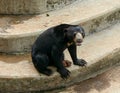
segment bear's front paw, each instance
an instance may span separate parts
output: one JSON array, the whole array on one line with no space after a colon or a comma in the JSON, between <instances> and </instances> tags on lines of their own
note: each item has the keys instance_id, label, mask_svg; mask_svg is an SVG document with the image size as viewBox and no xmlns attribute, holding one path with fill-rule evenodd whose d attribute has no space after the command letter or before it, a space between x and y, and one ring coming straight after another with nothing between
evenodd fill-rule
<instances>
[{"instance_id":1,"label":"bear's front paw","mask_svg":"<svg viewBox=\"0 0 120 93\"><path fill-rule=\"evenodd\" d=\"M74 65L85 66L86 66L87 62L83 59L77 59L76 63L75 61L74 64Z\"/></svg>"},{"instance_id":2,"label":"bear's front paw","mask_svg":"<svg viewBox=\"0 0 120 93\"><path fill-rule=\"evenodd\" d=\"M64 68L63 69L59 69L57 70L60 74L63 79L67 79L70 75L70 71Z\"/></svg>"}]
</instances>

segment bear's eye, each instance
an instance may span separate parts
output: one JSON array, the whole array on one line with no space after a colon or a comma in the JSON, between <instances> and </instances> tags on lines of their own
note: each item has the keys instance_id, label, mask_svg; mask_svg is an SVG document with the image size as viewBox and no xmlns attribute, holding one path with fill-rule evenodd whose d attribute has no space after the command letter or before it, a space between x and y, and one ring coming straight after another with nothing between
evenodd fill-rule
<instances>
[{"instance_id":1,"label":"bear's eye","mask_svg":"<svg viewBox=\"0 0 120 93\"><path fill-rule=\"evenodd\" d=\"M74 32L74 38L76 36L77 32Z\"/></svg>"}]
</instances>

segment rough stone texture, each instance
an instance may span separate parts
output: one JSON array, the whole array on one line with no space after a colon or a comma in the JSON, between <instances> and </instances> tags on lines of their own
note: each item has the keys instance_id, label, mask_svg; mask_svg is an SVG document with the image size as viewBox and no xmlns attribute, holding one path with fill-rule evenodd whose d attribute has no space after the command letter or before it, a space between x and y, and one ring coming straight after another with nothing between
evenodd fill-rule
<instances>
[{"instance_id":1,"label":"rough stone texture","mask_svg":"<svg viewBox=\"0 0 120 93\"><path fill-rule=\"evenodd\" d=\"M119 74L120 70L120 65L118 66L116 66L108 71L107 71L104 73L95 77L81 82L69 87L65 89L61 89L56 91L52 91L49 93L119 93L120 91L120 72Z\"/></svg>"},{"instance_id":2,"label":"rough stone texture","mask_svg":"<svg viewBox=\"0 0 120 93\"><path fill-rule=\"evenodd\" d=\"M31 46L40 33L41 33L46 29L52 26L62 23L79 24L83 26L86 32L86 35L88 35L91 33L93 33L99 31L108 27L120 21L120 1L118 0L114 3L113 4L113 0L103 0L105 1L98 0L96 1L92 0L88 0L86 1L82 1L82 3L79 1L75 1L77 2L73 4L62 9L61 10L48 13L49 15L50 16L46 16L46 14L33 16L22 16L24 15L16 16L1 16L0 21L0 52L11 53L19 53L31 51ZM92 8L91 9L91 10L88 9ZM73 14L75 15L70 15Z\"/></svg>"},{"instance_id":3,"label":"rough stone texture","mask_svg":"<svg viewBox=\"0 0 120 93\"><path fill-rule=\"evenodd\" d=\"M120 22L120 9L114 11L112 11L108 13L104 14L101 16L99 16L91 20L90 19L82 23L79 23L82 25L86 32L86 35L88 35L92 33L100 31L113 25L118 22ZM78 22L74 23L74 24L78 24L76 23Z\"/></svg>"},{"instance_id":4,"label":"rough stone texture","mask_svg":"<svg viewBox=\"0 0 120 93\"><path fill-rule=\"evenodd\" d=\"M48 10L51 10L56 9L61 7L65 7L64 6L69 4L74 1L78 1L76 0L46 0L47 4L46 5ZM83 0L78 0L81 1Z\"/></svg>"},{"instance_id":5,"label":"rough stone texture","mask_svg":"<svg viewBox=\"0 0 120 93\"><path fill-rule=\"evenodd\" d=\"M0 39L0 53L6 53L10 54L8 53L13 54L22 53L27 52L31 50L31 47L34 42L34 40L38 37L34 36L30 35L32 36L15 37L7 38ZM21 50L22 48L22 52Z\"/></svg>"},{"instance_id":6,"label":"rough stone texture","mask_svg":"<svg viewBox=\"0 0 120 93\"><path fill-rule=\"evenodd\" d=\"M120 24L116 24L116 25L109 28L103 31L87 36L84 41L82 46L80 47L78 47L78 57L80 58L84 58L88 63L86 67L80 67L72 65L70 68L67 68L71 71L71 75L69 79L65 80L61 79L59 74L56 72L55 68L52 68L54 72L54 74L53 75L49 77L38 73L35 69L32 63L28 59L18 60L15 62L17 63L5 62L10 60L6 60L6 61L2 59L0 62L0 90L8 91L27 91L25 92L32 91L38 91L49 90L68 86L84 80L97 75L115 66L120 64L120 38L119 40L120 34ZM67 59L71 60L67 50L65 53L66 59Z\"/></svg>"},{"instance_id":7,"label":"rough stone texture","mask_svg":"<svg viewBox=\"0 0 120 93\"><path fill-rule=\"evenodd\" d=\"M64 7L65 6L72 3L73 2L77 0L0 0L0 14L37 14L42 13L53 10Z\"/></svg>"}]
</instances>

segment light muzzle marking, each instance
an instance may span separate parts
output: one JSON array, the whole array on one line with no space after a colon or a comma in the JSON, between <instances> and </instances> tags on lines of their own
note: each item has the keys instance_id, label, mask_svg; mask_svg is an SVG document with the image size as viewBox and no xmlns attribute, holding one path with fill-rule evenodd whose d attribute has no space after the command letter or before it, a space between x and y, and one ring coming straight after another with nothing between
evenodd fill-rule
<instances>
[{"instance_id":1,"label":"light muzzle marking","mask_svg":"<svg viewBox=\"0 0 120 93\"><path fill-rule=\"evenodd\" d=\"M80 46L83 40L83 37L81 33L76 33L74 41L78 47L79 46Z\"/></svg>"},{"instance_id":2,"label":"light muzzle marking","mask_svg":"<svg viewBox=\"0 0 120 93\"><path fill-rule=\"evenodd\" d=\"M77 33L75 37L76 40L80 40L78 39L83 40L83 37L81 33Z\"/></svg>"}]
</instances>

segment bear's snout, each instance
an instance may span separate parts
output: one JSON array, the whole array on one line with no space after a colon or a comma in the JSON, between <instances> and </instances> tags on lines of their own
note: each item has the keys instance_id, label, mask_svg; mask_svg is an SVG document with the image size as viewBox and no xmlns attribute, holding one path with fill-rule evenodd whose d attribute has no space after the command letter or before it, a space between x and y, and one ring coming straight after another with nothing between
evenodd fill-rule
<instances>
[{"instance_id":1,"label":"bear's snout","mask_svg":"<svg viewBox=\"0 0 120 93\"><path fill-rule=\"evenodd\" d=\"M79 46L80 46L83 41L83 37L81 33L76 33L74 41L78 47Z\"/></svg>"}]
</instances>

